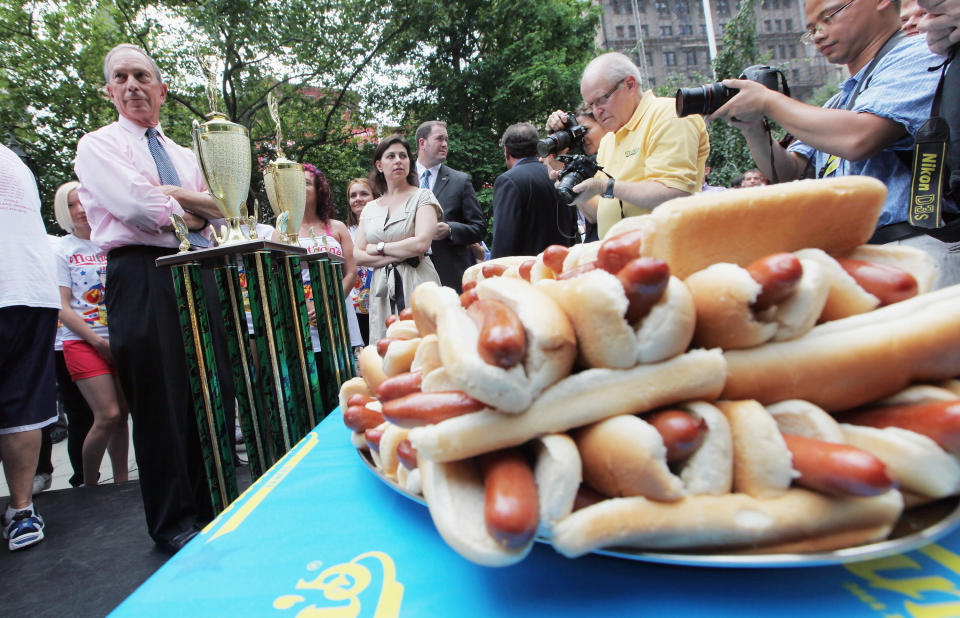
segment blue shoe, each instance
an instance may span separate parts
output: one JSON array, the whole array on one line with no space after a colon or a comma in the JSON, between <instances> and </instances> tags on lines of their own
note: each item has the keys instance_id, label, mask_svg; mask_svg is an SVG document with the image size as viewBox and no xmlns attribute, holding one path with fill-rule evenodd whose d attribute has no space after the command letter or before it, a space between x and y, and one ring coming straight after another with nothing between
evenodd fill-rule
<instances>
[{"instance_id":1,"label":"blue shoe","mask_svg":"<svg viewBox=\"0 0 960 618\"><path fill-rule=\"evenodd\" d=\"M44 537L43 529L44 523L40 513L23 510L16 512L9 524L4 521L3 536L8 539L9 550L14 551L25 548L40 542Z\"/></svg>"}]
</instances>

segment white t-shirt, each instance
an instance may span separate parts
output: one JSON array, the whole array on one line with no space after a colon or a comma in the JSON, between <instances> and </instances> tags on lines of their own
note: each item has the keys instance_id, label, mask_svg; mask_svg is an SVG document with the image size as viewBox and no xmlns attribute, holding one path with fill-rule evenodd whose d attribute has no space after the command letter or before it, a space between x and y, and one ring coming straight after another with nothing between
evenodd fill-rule
<instances>
[{"instance_id":1,"label":"white t-shirt","mask_svg":"<svg viewBox=\"0 0 960 618\"><path fill-rule=\"evenodd\" d=\"M47 238L41 214L41 205L36 183L31 172L18 156L4 146L0 144L0 262L3 268L3 275L0 279L0 307L23 306L59 309L61 305L57 286L53 252Z\"/></svg>"},{"instance_id":2,"label":"white t-shirt","mask_svg":"<svg viewBox=\"0 0 960 618\"><path fill-rule=\"evenodd\" d=\"M80 315L88 326L98 335L106 339L108 336L104 303L104 284L107 258L91 240L85 240L71 234L60 239L57 251L57 282L59 286L71 288L70 307ZM83 340L80 336L66 327L61 338L65 341Z\"/></svg>"},{"instance_id":3,"label":"white t-shirt","mask_svg":"<svg viewBox=\"0 0 960 618\"><path fill-rule=\"evenodd\" d=\"M56 337L54 341L54 351L62 351L62 342L63 332L67 329L58 318ZM55 256L57 251L58 245L61 237L48 234L47 238L50 242L51 247Z\"/></svg>"}]
</instances>

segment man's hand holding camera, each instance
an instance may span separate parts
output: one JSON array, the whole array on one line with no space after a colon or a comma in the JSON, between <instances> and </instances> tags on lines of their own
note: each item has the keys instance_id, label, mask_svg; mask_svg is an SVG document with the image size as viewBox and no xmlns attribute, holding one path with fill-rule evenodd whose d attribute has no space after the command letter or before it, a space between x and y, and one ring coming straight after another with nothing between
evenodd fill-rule
<instances>
[{"instance_id":1,"label":"man's hand holding camera","mask_svg":"<svg viewBox=\"0 0 960 618\"><path fill-rule=\"evenodd\" d=\"M728 88L737 89L738 93L715 112L705 117L707 123L717 120L726 120L746 132L753 130L762 130L762 121L768 110L773 98L780 96L785 96L755 81L744 79L728 79L721 82Z\"/></svg>"}]
</instances>

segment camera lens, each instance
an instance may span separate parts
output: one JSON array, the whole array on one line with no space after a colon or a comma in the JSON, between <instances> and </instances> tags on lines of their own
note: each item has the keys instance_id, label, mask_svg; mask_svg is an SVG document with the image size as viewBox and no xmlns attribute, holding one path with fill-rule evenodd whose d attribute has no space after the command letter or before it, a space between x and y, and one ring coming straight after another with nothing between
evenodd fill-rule
<instances>
[{"instance_id":1,"label":"camera lens","mask_svg":"<svg viewBox=\"0 0 960 618\"><path fill-rule=\"evenodd\" d=\"M718 82L697 87L681 88L676 92L676 111L678 118L693 114L708 115L716 111L739 91L737 89L729 88Z\"/></svg>"},{"instance_id":2,"label":"camera lens","mask_svg":"<svg viewBox=\"0 0 960 618\"><path fill-rule=\"evenodd\" d=\"M561 151L569 147L571 143L572 137L570 131L563 130L558 132L554 133L543 139L538 141L537 150L540 157L546 157Z\"/></svg>"}]
</instances>

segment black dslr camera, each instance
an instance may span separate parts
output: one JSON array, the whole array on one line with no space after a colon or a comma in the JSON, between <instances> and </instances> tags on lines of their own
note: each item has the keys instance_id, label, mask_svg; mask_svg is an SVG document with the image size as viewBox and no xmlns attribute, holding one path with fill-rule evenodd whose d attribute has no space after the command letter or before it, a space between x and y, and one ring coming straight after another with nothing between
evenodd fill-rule
<instances>
[{"instance_id":1,"label":"black dslr camera","mask_svg":"<svg viewBox=\"0 0 960 618\"><path fill-rule=\"evenodd\" d=\"M718 82L697 87L681 88L676 92L676 111L678 118L693 114L706 115L712 114L733 97L739 90L735 88L729 88ZM746 79L760 83L769 89L777 91L790 96L789 88L785 76L781 70L764 65L754 65L745 69L738 79Z\"/></svg>"},{"instance_id":2,"label":"black dslr camera","mask_svg":"<svg viewBox=\"0 0 960 618\"><path fill-rule=\"evenodd\" d=\"M582 145L583 138L587 131L586 128L578 124L575 115L568 112L566 118L564 125L564 129L538 141L537 150L540 157L546 157L572 147Z\"/></svg>"},{"instance_id":3,"label":"black dslr camera","mask_svg":"<svg viewBox=\"0 0 960 618\"><path fill-rule=\"evenodd\" d=\"M571 205L577 194L571 189L584 180L595 176L598 171L602 171L602 167L597 164L595 158L585 155L557 155L557 159L565 164L562 170L558 172L559 183L556 189L559 200L564 205Z\"/></svg>"}]
</instances>

